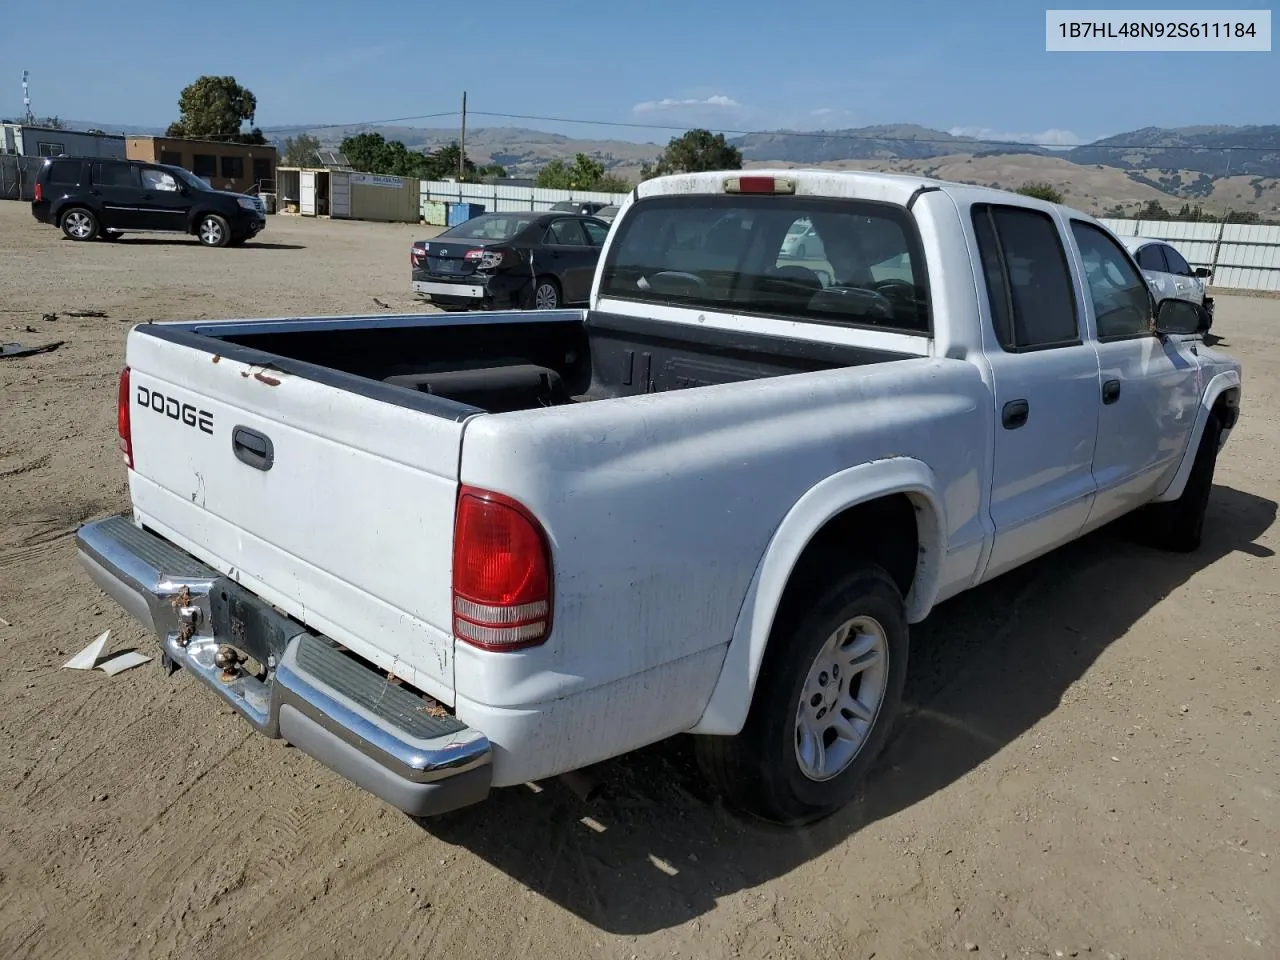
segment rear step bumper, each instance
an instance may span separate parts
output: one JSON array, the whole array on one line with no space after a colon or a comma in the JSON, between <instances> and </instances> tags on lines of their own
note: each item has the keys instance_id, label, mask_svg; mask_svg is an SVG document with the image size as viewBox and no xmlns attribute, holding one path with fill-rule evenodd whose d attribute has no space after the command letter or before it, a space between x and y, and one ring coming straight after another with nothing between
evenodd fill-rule
<instances>
[{"instance_id":1,"label":"rear step bumper","mask_svg":"<svg viewBox=\"0 0 1280 960\"><path fill-rule=\"evenodd\" d=\"M118 516L84 525L77 533L78 556L94 581L134 618L155 632L167 657L197 677L265 736L284 739L341 775L412 816L431 816L485 800L492 782L491 746L486 737L450 716L431 717L423 700L344 652L330 639L310 633L260 599L167 541ZM280 656L268 655L263 680L241 669L226 677L213 660L219 646L245 647L234 639L250 628L268 636Z\"/></svg>"}]
</instances>

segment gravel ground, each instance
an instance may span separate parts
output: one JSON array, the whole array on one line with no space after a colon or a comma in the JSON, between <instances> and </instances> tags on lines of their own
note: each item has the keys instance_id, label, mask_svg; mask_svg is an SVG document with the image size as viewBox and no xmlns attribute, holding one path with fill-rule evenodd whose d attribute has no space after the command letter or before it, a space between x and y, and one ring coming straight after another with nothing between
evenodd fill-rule
<instances>
[{"instance_id":1,"label":"gravel ground","mask_svg":"<svg viewBox=\"0 0 1280 960\"><path fill-rule=\"evenodd\" d=\"M726 811L692 771L686 742L675 740L593 769L594 794L560 780L500 792L480 807L422 824L403 817L279 742L262 740L187 677L164 678L154 663L118 676L59 670L60 663L107 627L116 651L152 642L90 583L74 561L73 532L82 521L125 509L128 495L114 431L116 377L129 324L142 320L369 312L420 309L408 295L407 242L430 228L273 218L261 244L211 251L178 237L76 245L31 220L26 205L0 201L0 341L66 342L48 355L0 361L0 814L0 957L456 957L777 958L1003 956L1266 958L1280 955L1280 743L1275 639L1280 610L1275 501L1280 497L1280 302L1221 296L1216 331L1246 366L1244 416L1221 458L1202 551L1189 557L1155 553L1108 529L944 606L914 634L908 713L864 799L809 831L785 832L746 822Z\"/></svg>"}]
</instances>

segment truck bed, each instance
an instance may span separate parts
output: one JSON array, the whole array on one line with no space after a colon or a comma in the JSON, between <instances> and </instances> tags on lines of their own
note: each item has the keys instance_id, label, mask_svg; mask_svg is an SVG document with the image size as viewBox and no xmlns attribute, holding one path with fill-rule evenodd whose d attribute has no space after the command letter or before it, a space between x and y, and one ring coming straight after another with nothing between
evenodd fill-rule
<instances>
[{"instance_id":1,"label":"truck bed","mask_svg":"<svg viewBox=\"0 0 1280 960\"><path fill-rule=\"evenodd\" d=\"M430 315L259 322L150 328L149 332L252 364L270 367L382 399L404 400L403 390L448 402L425 401L425 410L459 419L477 412L506 412L900 360L909 355L852 346L694 326L600 312L599 311L497 312L447 316ZM394 388L390 396L373 384Z\"/></svg>"}]
</instances>

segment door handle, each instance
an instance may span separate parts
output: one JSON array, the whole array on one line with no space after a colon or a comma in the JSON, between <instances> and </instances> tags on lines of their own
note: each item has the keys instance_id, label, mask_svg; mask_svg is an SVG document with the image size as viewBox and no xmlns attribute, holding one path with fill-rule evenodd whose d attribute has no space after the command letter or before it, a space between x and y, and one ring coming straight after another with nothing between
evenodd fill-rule
<instances>
[{"instance_id":1,"label":"door handle","mask_svg":"<svg viewBox=\"0 0 1280 960\"><path fill-rule=\"evenodd\" d=\"M1029 420L1029 405L1025 398L1007 402L1002 409L1002 422L1004 427L1011 430L1021 427Z\"/></svg>"},{"instance_id":2,"label":"door handle","mask_svg":"<svg viewBox=\"0 0 1280 960\"><path fill-rule=\"evenodd\" d=\"M1116 402L1119 398L1121 391L1121 384L1119 380L1112 379L1105 382L1102 387L1102 400L1104 404L1111 404Z\"/></svg>"},{"instance_id":3,"label":"door handle","mask_svg":"<svg viewBox=\"0 0 1280 960\"><path fill-rule=\"evenodd\" d=\"M274 448L272 442L268 436L245 426L236 426L232 433L232 443L235 456L242 462L256 469L264 471L270 470L274 462Z\"/></svg>"}]
</instances>

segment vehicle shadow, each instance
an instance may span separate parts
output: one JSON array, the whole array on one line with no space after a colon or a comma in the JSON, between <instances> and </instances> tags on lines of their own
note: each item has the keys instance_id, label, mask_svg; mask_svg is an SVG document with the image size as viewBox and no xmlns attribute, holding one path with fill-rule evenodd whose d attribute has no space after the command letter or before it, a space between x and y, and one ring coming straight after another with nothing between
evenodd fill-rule
<instances>
[{"instance_id":1,"label":"vehicle shadow","mask_svg":"<svg viewBox=\"0 0 1280 960\"><path fill-rule=\"evenodd\" d=\"M200 246L198 239L181 235L165 236L132 236L125 234L114 241L115 244L127 246L174 246L181 245ZM306 249L306 245L248 240L239 249L282 250L301 250Z\"/></svg>"},{"instance_id":2,"label":"vehicle shadow","mask_svg":"<svg viewBox=\"0 0 1280 960\"><path fill-rule=\"evenodd\" d=\"M474 853L524 885L604 931L632 936L680 925L712 910L718 899L776 878L829 850L862 827L899 812L945 788L1004 748L1056 708L1065 692L1107 648L1159 602L1202 569L1236 550L1264 558L1274 554L1255 542L1276 520L1276 503L1220 484L1213 489L1201 550L1191 554L1168 554L1145 547L1123 524L1115 524L943 605L913 633L905 712L863 795L844 811L808 829L784 830L731 813L701 778L693 761L690 737L677 738L599 765L570 778L496 791L486 803L419 824L432 835Z\"/></svg>"}]
</instances>

